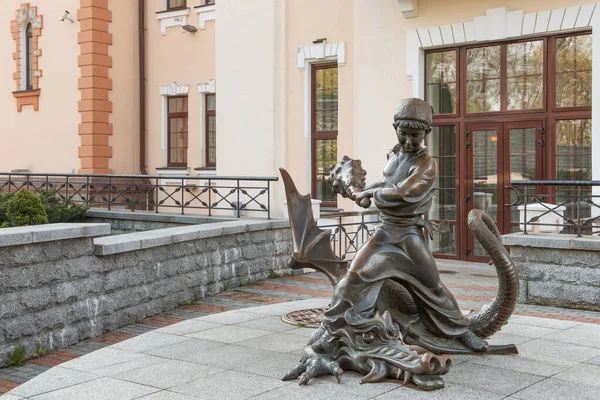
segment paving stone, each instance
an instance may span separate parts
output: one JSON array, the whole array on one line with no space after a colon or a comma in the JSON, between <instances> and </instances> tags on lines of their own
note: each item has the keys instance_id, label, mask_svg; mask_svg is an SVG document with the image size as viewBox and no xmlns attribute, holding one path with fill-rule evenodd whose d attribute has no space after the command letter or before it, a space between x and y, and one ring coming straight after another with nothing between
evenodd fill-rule
<instances>
[{"instance_id":1,"label":"paving stone","mask_svg":"<svg viewBox=\"0 0 600 400\"><path fill-rule=\"evenodd\" d=\"M448 384L456 384L473 388L473 389L495 393L506 396L531 385L543 379L543 377L525 373L521 373L508 370L489 367L471 363L465 363L457 366L450 371L444 378Z\"/></svg>"},{"instance_id":2,"label":"paving stone","mask_svg":"<svg viewBox=\"0 0 600 400\"><path fill-rule=\"evenodd\" d=\"M222 326L222 324L219 324L202 320L187 320L170 326L162 328L156 332L169 334L174 335L184 335L218 327Z\"/></svg>"},{"instance_id":3,"label":"paving stone","mask_svg":"<svg viewBox=\"0 0 600 400\"><path fill-rule=\"evenodd\" d=\"M153 387L164 389L168 389L191 381L208 377L212 375L225 372L224 370L214 367L196 364L175 360L164 360L163 362L153 363L155 364L122 373L118 376L118 379L137 383Z\"/></svg>"},{"instance_id":4,"label":"paving stone","mask_svg":"<svg viewBox=\"0 0 600 400\"><path fill-rule=\"evenodd\" d=\"M180 354L187 354L191 352L195 352L209 350L225 346L227 344L220 342L191 338L188 338L188 340L159 348L146 351L145 353L156 356L171 359L177 359Z\"/></svg>"},{"instance_id":5,"label":"paving stone","mask_svg":"<svg viewBox=\"0 0 600 400\"><path fill-rule=\"evenodd\" d=\"M144 400L194 400L198 397L193 397L174 392L166 390L164 390L145 396L140 397L137 399Z\"/></svg>"},{"instance_id":6,"label":"paving stone","mask_svg":"<svg viewBox=\"0 0 600 400\"><path fill-rule=\"evenodd\" d=\"M521 355L532 358L543 360L548 358L579 362L583 362L598 356L600 356L600 349L598 349L570 344L555 342L544 339L534 339L520 345L519 346L519 351Z\"/></svg>"},{"instance_id":7,"label":"paving stone","mask_svg":"<svg viewBox=\"0 0 600 400\"><path fill-rule=\"evenodd\" d=\"M251 313L244 311L238 311L236 310L212 315L202 318L201 321L222 324L224 325L235 324L260 318L267 316L255 313Z\"/></svg>"},{"instance_id":8,"label":"paving stone","mask_svg":"<svg viewBox=\"0 0 600 400\"><path fill-rule=\"evenodd\" d=\"M25 398L20 396L14 395L12 393L9 393L1 395L1 399L4 400L18 400L25 399Z\"/></svg>"},{"instance_id":9,"label":"paving stone","mask_svg":"<svg viewBox=\"0 0 600 400\"><path fill-rule=\"evenodd\" d=\"M495 334L490 338L488 339L488 343L492 345L501 345L512 344L519 345L528 341L532 340L532 338L528 337L513 335L509 334L505 334L503 330Z\"/></svg>"},{"instance_id":10,"label":"paving stone","mask_svg":"<svg viewBox=\"0 0 600 400\"><path fill-rule=\"evenodd\" d=\"M274 332L282 332L291 330L295 329L295 327L282 321L281 317L277 316L267 316L267 317L256 319L250 321L234 324L237 326L249 328L269 331Z\"/></svg>"},{"instance_id":11,"label":"paving stone","mask_svg":"<svg viewBox=\"0 0 600 400\"><path fill-rule=\"evenodd\" d=\"M144 354L127 351L112 347L108 347L86 355L85 355L62 365L62 367L77 371L92 372L101 368L118 364L135 359L144 357Z\"/></svg>"},{"instance_id":12,"label":"paving stone","mask_svg":"<svg viewBox=\"0 0 600 400\"><path fill-rule=\"evenodd\" d=\"M40 375L17 387L11 391L11 394L26 397L30 397L49 392L65 387L89 381L97 378L97 376L88 373L67 369L60 367L56 367Z\"/></svg>"},{"instance_id":13,"label":"paving stone","mask_svg":"<svg viewBox=\"0 0 600 400\"><path fill-rule=\"evenodd\" d=\"M587 385L594 386L598 387L598 393L600 396L600 366L593 365L587 364L580 364L574 366L571 368L561 372L554 376L553 378L560 380L569 381L574 383Z\"/></svg>"},{"instance_id":14,"label":"paving stone","mask_svg":"<svg viewBox=\"0 0 600 400\"><path fill-rule=\"evenodd\" d=\"M518 324L523 325L536 326L548 328L561 329L565 329L580 325L580 323L578 322L562 320L539 318L540 317L518 316L510 317L509 324Z\"/></svg>"},{"instance_id":15,"label":"paving stone","mask_svg":"<svg viewBox=\"0 0 600 400\"><path fill-rule=\"evenodd\" d=\"M199 379L170 389L176 392L190 395L200 399L224 399L231 400L244 399L261 394L282 386L290 385L290 382L284 382L279 379L272 378L254 375L236 371L226 371L226 372Z\"/></svg>"},{"instance_id":16,"label":"paving stone","mask_svg":"<svg viewBox=\"0 0 600 400\"><path fill-rule=\"evenodd\" d=\"M598 386L592 386L549 378L534 384L514 394L513 398L525 400L563 400L567 399L590 400L597 400L599 396Z\"/></svg>"},{"instance_id":17,"label":"paving stone","mask_svg":"<svg viewBox=\"0 0 600 400\"><path fill-rule=\"evenodd\" d=\"M36 400L79 400L83 399L90 400L99 400L114 399L125 400L134 399L157 391L160 389L106 377L103 377L98 379L79 384L33 397Z\"/></svg>"},{"instance_id":18,"label":"paving stone","mask_svg":"<svg viewBox=\"0 0 600 400\"><path fill-rule=\"evenodd\" d=\"M549 377L558 373L566 370L577 364L572 361L552 359L547 358L541 363L539 359L529 358L523 355L484 355L482 356L473 358L472 362L475 364L483 365L495 368L500 368L520 372Z\"/></svg>"},{"instance_id":19,"label":"paving stone","mask_svg":"<svg viewBox=\"0 0 600 400\"><path fill-rule=\"evenodd\" d=\"M315 385L312 380L308 385L300 386L296 384L288 385L269 391L263 393L252 398L252 400L295 400L318 399L324 399L331 395L330 390L319 385ZM343 396L341 399L346 400L365 400L367 397L358 396L345 393L342 392Z\"/></svg>"},{"instance_id":20,"label":"paving stone","mask_svg":"<svg viewBox=\"0 0 600 400\"><path fill-rule=\"evenodd\" d=\"M120 349L135 352L142 352L176 343L187 340L187 337L166 334L157 332L150 332L143 335L112 345L116 349Z\"/></svg>"},{"instance_id":21,"label":"paving stone","mask_svg":"<svg viewBox=\"0 0 600 400\"><path fill-rule=\"evenodd\" d=\"M509 322L507 325L503 326L501 332L504 334L519 336L530 338L539 338L560 332L559 328L557 329L535 326L519 324L513 324Z\"/></svg>"},{"instance_id":22,"label":"paving stone","mask_svg":"<svg viewBox=\"0 0 600 400\"><path fill-rule=\"evenodd\" d=\"M294 335L289 335L285 333L274 333L267 336L263 336L243 341L238 342L237 345L247 347L269 350L278 352L287 353L303 349L306 345L306 339L300 336Z\"/></svg>"},{"instance_id":23,"label":"paving stone","mask_svg":"<svg viewBox=\"0 0 600 400\"><path fill-rule=\"evenodd\" d=\"M584 362L588 364L596 365L600 366L600 356L598 357L596 357L586 361Z\"/></svg>"},{"instance_id":24,"label":"paving stone","mask_svg":"<svg viewBox=\"0 0 600 400\"><path fill-rule=\"evenodd\" d=\"M119 378L119 376L123 373L133 370L153 365L164 362L164 358L148 355L144 355L143 357L134 359L120 363L106 366L92 370L95 375L102 376Z\"/></svg>"},{"instance_id":25,"label":"paving stone","mask_svg":"<svg viewBox=\"0 0 600 400\"><path fill-rule=\"evenodd\" d=\"M233 345L225 346L213 349L179 354L173 358L183 361L212 366L224 369L240 369L252 364L253 368L259 369L261 365L257 365L257 360L266 360L275 357L279 357L282 353Z\"/></svg>"},{"instance_id":26,"label":"paving stone","mask_svg":"<svg viewBox=\"0 0 600 400\"><path fill-rule=\"evenodd\" d=\"M446 383L446 385L443 389L432 391L425 391L417 390L412 384L406 387L402 387L373 398L379 400L397 399L416 400L447 400L451 399L470 400L490 400L505 399L504 395L481 390L474 389L469 387L450 383Z\"/></svg>"},{"instance_id":27,"label":"paving stone","mask_svg":"<svg viewBox=\"0 0 600 400\"><path fill-rule=\"evenodd\" d=\"M263 314L280 316L286 313L303 309L320 308L327 307L330 302L330 298L317 298L311 297L310 299L302 300L291 303L282 303L271 305L258 307L244 310L245 313L259 313Z\"/></svg>"},{"instance_id":28,"label":"paving stone","mask_svg":"<svg viewBox=\"0 0 600 400\"><path fill-rule=\"evenodd\" d=\"M108 346L108 344L88 340L75 345L68 348L68 351L75 354L82 355L88 354L92 352L103 348Z\"/></svg>"},{"instance_id":29,"label":"paving stone","mask_svg":"<svg viewBox=\"0 0 600 400\"><path fill-rule=\"evenodd\" d=\"M232 343L241 342L253 338L262 337L271 334L272 332L241 327L233 325L228 325L187 335L186 336L188 337L224 343Z\"/></svg>"},{"instance_id":30,"label":"paving stone","mask_svg":"<svg viewBox=\"0 0 600 400\"><path fill-rule=\"evenodd\" d=\"M280 379L289 371L297 365L300 359L298 355L291 353L279 353L269 352L267 357L261 357L260 362L248 363L242 362L240 365L234 366L231 369L242 372Z\"/></svg>"},{"instance_id":31,"label":"paving stone","mask_svg":"<svg viewBox=\"0 0 600 400\"><path fill-rule=\"evenodd\" d=\"M577 326L545 337L544 339L564 343L568 343L592 347L600 349L600 325L582 324Z\"/></svg>"}]
</instances>

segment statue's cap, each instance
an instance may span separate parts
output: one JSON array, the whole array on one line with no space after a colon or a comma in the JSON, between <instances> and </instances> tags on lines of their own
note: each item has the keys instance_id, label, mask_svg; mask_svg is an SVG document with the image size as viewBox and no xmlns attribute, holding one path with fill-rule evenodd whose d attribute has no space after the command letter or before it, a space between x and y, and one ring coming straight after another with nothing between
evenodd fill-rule
<instances>
[{"instance_id":1,"label":"statue's cap","mask_svg":"<svg viewBox=\"0 0 600 400\"><path fill-rule=\"evenodd\" d=\"M401 100L398 104L394 118L395 121L402 120L410 120L422 122L430 126L432 125L433 108L432 105L419 98L407 98Z\"/></svg>"}]
</instances>

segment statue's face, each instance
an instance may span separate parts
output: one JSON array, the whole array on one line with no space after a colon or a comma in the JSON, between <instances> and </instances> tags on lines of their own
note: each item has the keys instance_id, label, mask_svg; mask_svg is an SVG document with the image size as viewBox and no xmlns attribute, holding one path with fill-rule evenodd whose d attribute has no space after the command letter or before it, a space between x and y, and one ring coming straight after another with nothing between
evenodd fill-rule
<instances>
[{"instance_id":1,"label":"statue's face","mask_svg":"<svg viewBox=\"0 0 600 400\"><path fill-rule=\"evenodd\" d=\"M421 146L425 137L428 132L421 129L406 128L399 126L396 129L397 138L403 153L411 153L417 151Z\"/></svg>"}]
</instances>

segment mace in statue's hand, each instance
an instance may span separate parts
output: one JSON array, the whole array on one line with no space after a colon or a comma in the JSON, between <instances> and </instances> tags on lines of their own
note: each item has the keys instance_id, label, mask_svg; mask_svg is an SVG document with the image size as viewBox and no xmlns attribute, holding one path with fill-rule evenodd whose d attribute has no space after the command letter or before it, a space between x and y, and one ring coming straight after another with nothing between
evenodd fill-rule
<instances>
[{"instance_id":1,"label":"mace in statue's hand","mask_svg":"<svg viewBox=\"0 0 600 400\"><path fill-rule=\"evenodd\" d=\"M349 198L356 201L357 204L364 208L369 208L371 203L370 199L373 195L372 191L368 190L363 191L366 185L365 177L367 173L362 167L360 160L354 160L344 155L341 161L336 164L331 166L328 181L333 187L333 192L341 195L345 198Z\"/></svg>"}]
</instances>

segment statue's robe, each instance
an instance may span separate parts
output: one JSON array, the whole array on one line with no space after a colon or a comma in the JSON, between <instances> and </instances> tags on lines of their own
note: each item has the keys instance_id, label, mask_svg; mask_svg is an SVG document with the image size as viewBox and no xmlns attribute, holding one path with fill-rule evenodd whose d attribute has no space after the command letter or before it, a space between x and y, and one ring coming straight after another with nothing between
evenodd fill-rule
<instances>
[{"instance_id":1,"label":"statue's robe","mask_svg":"<svg viewBox=\"0 0 600 400\"><path fill-rule=\"evenodd\" d=\"M415 153L404 154L396 148L388 156L388 161L383 174L382 187L374 192L374 203L381 212L382 224L378 226L372 238L362 247L337 285L330 309L326 311L324 324L332 328L343 325L351 314L353 322L357 318L367 320L373 317L376 311L383 313L385 309L377 309L377 301L385 281L391 279L403 285L412 297L416 306L415 315L405 319L398 318L399 310L388 310L399 324L406 343L418 343L418 340L407 340L411 325L425 326L431 337L454 338L465 334L470 320L462 314L455 299L441 281L437 267L424 236L424 228L432 226L422 218L431 207L437 170L436 161L422 148Z\"/></svg>"}]
</instances>

